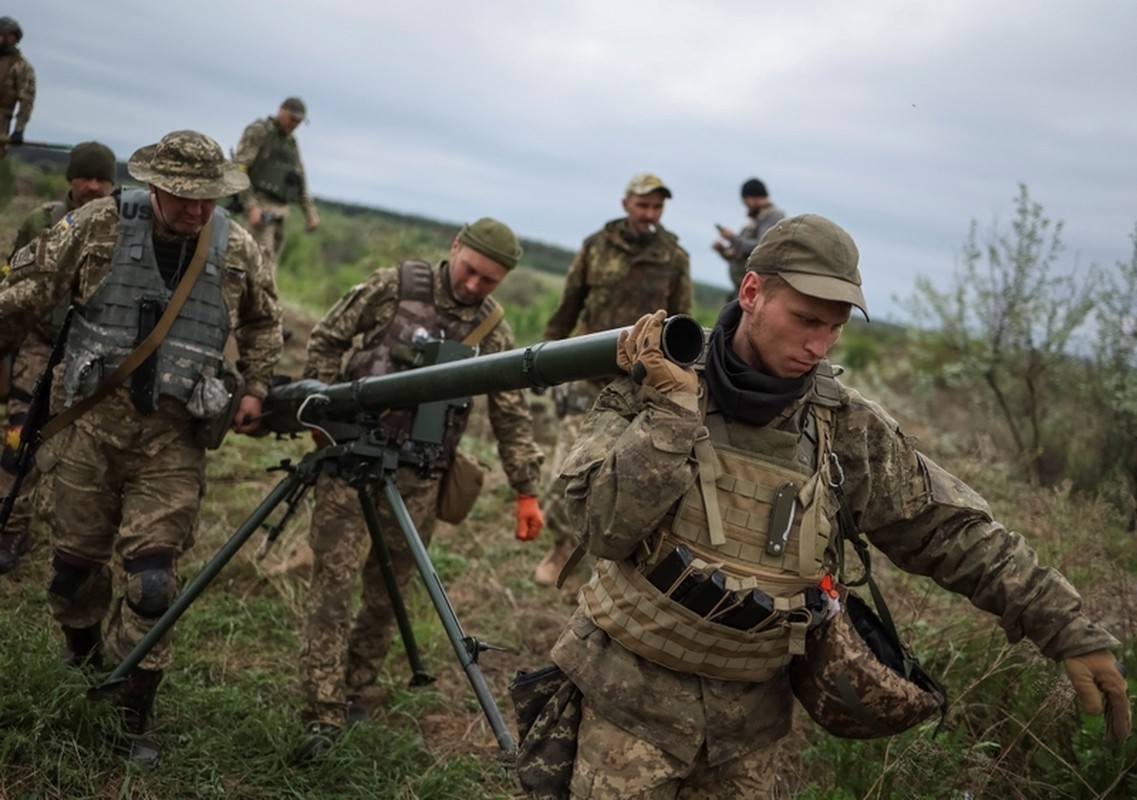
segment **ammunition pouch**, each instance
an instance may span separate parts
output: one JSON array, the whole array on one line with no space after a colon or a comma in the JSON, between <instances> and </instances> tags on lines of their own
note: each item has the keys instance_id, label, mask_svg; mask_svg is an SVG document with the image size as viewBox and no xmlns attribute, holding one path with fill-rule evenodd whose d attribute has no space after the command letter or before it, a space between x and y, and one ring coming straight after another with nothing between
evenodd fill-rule
<instances>
[{"instance_id":1,"label":"ammunition pouch","mask_svg":"<svg viewBox=\"0 0 1137 800\"><path fill-rule=\"evenodd\" d=\"M577 748L577 734L581 717L581 693L558 666L551 665L532 672L519 671L510 683L509 693L516 712L519 738L516 767L519 782L528 796L544 798L567 799Z\"/></svg>"},{"instance_id":2,"label":"ammunition pouch","mask_svg":"<svg viewBox=\"0 0 1137 800\"><path fill-rule=\"evenodd\" d=\"M844 596L843 610L827 622L811 630L807 637L805 654L793 658L789 672L792 691L812 719L831 734L842 738L863 739L890 736L906 731L940 711L942 719L947 709L946 689L922 668L908 647L892 637L870 606L853 593Z\"/></svg>"},{"instance_id":3,"label":"ammunition pouch","mask_svg":"<svg viewBox=\"0 0 1137 800\"><path fill-rule=\"evenodd\" d=\"M484 484L485 472L481 464L455 448L449 467L442 480L437 500L436 512L439 519L452 524L460 524L472 509Z\"/></svg>"},{"instance_id":4,"label":"ammunition pouch","mask_svg":"<svg viewBox=\"0 0 1137 800\"><path fill-rule=\"evenodd\" d=\"M240 374L226 362L222 367L220 376L204 376L194 385L187 406L189 413L195 418L193 434L196 442L208 450L217 449L223 441L234 420L244 393L244 381Z\"/></svg>"}]
</instances>

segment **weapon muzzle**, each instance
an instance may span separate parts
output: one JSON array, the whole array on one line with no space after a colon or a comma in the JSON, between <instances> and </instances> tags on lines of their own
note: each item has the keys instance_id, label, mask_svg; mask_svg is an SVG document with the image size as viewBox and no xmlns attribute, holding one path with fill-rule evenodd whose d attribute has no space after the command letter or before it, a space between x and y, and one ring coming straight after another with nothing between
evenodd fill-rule
<instances>
[{"instance_id":1,"label":"weapon muzzle","mask_svg":"<svg viewBox=\"0 0 1137 800\"><path fill-rule=\"evenodd\" d=\"M661 342L661 349L666 358L681 367L688 367L696 363L703 353L704 345L704 330L698 321L687 315L674 315L664 321Z\"/></svg>"}]
</instances>

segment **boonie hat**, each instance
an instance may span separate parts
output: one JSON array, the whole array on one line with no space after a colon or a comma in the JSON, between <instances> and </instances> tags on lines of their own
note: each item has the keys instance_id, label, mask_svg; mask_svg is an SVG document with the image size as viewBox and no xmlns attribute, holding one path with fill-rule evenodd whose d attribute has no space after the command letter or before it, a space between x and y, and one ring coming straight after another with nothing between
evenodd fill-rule
<instances>
[{"instance_id":1,"label":"boonie hat","mask_svg":"<svg viewBox=\"0 0 1137 800\"><path fill-rule=\"evenodd\" d=\"M761 274L777 274L796 290L804 294L822 299L849 303L858 308L868 321L867 305L861 288L862 282L858 268L859 252L851 236L843 229L824 217L812 213L780 220L763 236L747 260L746 269Z\"/></svg>"},{"instance_id":2,"label":"boonie hat","mask_svg":"<svg viewBox=\"0 0 1137 800\"><path fill-rule=\"evenodd\" d=\"M633 176L626 189L625 195L629 196L633 195L640 196L646 195L656 191L661 191L666 198L672 198L672 191L667 187L659 177L650 173L642 172Z\"/></svg>"},{"instance_id":3,"label":"boonie hat","mask_svg":"<svg viewBox=\"0 0 1137 800\"><path fill-rule=\"evenodd\" d=\"M512 270L520 260L523 250L514 232L502 222L486 217L462 227L457 237L461 243L492 259L507 269Z\"/></svg>"},{"instance_id":4,"label":"boonie hat","mask_svg":"<svg viewBox=\"0 0 1137 800\"><path fill-rule=\"evenodd\" d=\"M142 147L134 152L128 162L128 172L135 179L158 187L178 197L190 199L214 199L234 194L249 188L249 177L233 162L226 159L220 145L210 137L196 131L182 130L166 134L158 143Z\"/></svg>"}]
</instances>

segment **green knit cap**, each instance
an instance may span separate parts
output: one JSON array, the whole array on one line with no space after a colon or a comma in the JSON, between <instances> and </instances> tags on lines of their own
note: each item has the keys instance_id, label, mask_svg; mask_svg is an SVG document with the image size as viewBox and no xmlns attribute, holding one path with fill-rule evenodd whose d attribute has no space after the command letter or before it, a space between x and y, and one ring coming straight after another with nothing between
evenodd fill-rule
<instances>
[{"instance_id":1,"label":"green knit cap","mask_svg":"<svg viewBox=\"0 0 1137 800\"><path fill-rule=\"evenodd\" d=\"M112 150L107 146L95 141L79 143L71 150L66 173L66 177L69 181L76 178L90 178L114 183L116 175L116 158Z\"/></svg>"},{"instance_id":2,"label":"green knit cap","mask_svg":"<svg viewBox=\"0 0 1137 800\"><path fill-rule=\"evenodd\" d=\"M502 222L487 217L462 227L458 234L458 241L492 259L511 271L518 263L523 253L522 247L513 231Z\"/></svg>"}]
</instances>

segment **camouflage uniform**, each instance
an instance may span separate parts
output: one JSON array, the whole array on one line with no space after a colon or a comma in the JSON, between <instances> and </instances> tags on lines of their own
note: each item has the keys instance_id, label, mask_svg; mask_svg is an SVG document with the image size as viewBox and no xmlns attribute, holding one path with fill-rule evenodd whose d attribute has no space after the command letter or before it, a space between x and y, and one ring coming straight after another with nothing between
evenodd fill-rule
<instances>
[{"instance_id":1,"label":"camouflage uniform","mask_svg":"<svg viewBox=\"0 0 1137 800\"><path fill-rule=\"evenodd\" d=\"M349 632L351 590L370 542L355 490L341 478L322 474L316 485L316 504L310 532L314 561L304 645L300 665L306 722L338 726L344 722L346 693L356 694L373 683L393 638L394 617L376 559L368 555L363 566L363 603ZM366 282L356 286L332 308L311 333L305 376L330 383L347 380L350 373L384 374L392 366L386 359L355 361L351 357L379 347L406 309L400 301L400 268L378 269ZM533 494L539 480L542 455L534 440L527 402L520 390L489 394L488 411L504 471L518 494ZM420 478L411 467L397 469L396 483L423 542L429 543L434 527L439 478ZM447 261L429 271L438 326L469 330L474 327L482 306L459 304L451 294ZM381 500L375 505L402 589L413 574L413 561L389 505ZM480 343L480 354L491 354L514 348L511 326L502 319ZM348 367L349 361L363 366Z\"/></svg>"},{"instance_id":2,"label":"camouflage uniform","mask_svg":"<svg viewBox=\"0 0 1137 800\"><path fill-rule=\"evenodd\" d=\"M722 255L730 263L730 277L737 293L746 270L746 264L750 254L763 235L779 221L785 218L785 211L772 204L764 206L756 215L749 218L740 232L730 240L730 245Z\"/></svg>"},{"instance_id":3,"label":"camouflage uniform","mask_svg":"<svg viewBox=\"0 0 1137 800\"><path fill-rule=\"evenodd\" d=\"M633 653L613 638L626 635L589 612L587 596L598 580L595 575L551 655L583 693L585 714L572 784L573 797L675 797L680 784L685 796L722 796L723 786L740 787L736 796L772 797L774 745L790 731L794 703L785 667L763 681L725 680L669 668ZM916 450L916 445L880 407L831 379L840 390L832 409L832 450L844 472L844 493L852 514L872 543L905 571L928 576L997 617L1012 642L1028 636L1048 658L1061 659L1118 644L1115 639L1084 616L1080 597L1058 572L1042 568L1022 537L994 521L983 498ZM585 421L580 441L562 470L570 510L588 550L604 562L637 564L673 519L679 502L699 480L695 441L705 433L703 414L677 402L671 397L623 378L608 385ZM730 442L747 442L748 430L784 431L800 442L808 409L823 401L814 387L763 428L732 421Z\"/></svg>"},{"instance_id":4,"label":"camouflage uniform","mask_svg":"<svg viewBox=\"0 0 1137 800\"><path fill-rule=\"evenodd\" d=\"M260 224L250 229L274 277L284 238L284 220L292 203L297 203L309 219L316 214L316 207L309 191L297 142L293 134L285 134L273 116L251 123L244 131L234 153L234 161L248 173L252 181L250 188L238 196L241 206L246 209L258 205L265 216ZM272 159L279 168L288 170L295 176L288 196L257 182L259 165L267 159Z\"/></svg>"},{"instance_id":5,"label":"camouflage uniform","mask_svg":"<svg viewBox=\"0 0 1137 800\"><path fill-rule=\"evenodd\" d=\"M691 311L693 294L688 255L673 234L661 228L646 240L629 233L625 218L610 222L586 239L570 266L560 303L546 326L544 339L554 340L627 326L646 314L662 308L670 314L685 314ZM554 396L558 398L560 420L552 465L555 476L564 456L576 440L584 413L591 407L604 382L583 381L554 389ZM563 500L563 486L555 478L543 491L542 502L547 524L557 545L562 546L570 540L572 528L566 516Z\"/></svg>"},{"instance_id":6,"label":"camouflage uniform","mask_svg":"<svg viewBox=\"0 0 1137 800\"><path fill-rule=\"evenodd\" d=\"M45 370L54 344L54 331L48 322L42 321L31 329L19 346L12 364L10 394L7 409L9 428L18 428L24 422L35 383ZM26 217L18 230L10 260L14 260L16 252L34 242L39 235L51 227L76 207L69 192L64 200L45 203ZM21 494L14 505L3 536L14 537L13 544L23 550L26 546L32 515L32 500L40 475L38 470L33 467L25 476L21 485ZM14 486L15 476L6 469L0 469L0 496L7 496Z\"/></svg>"},{"instance_id":7,"label":"camouflage uniform","mask_svg":"<svg viewBox=\"0 0 1137 800\"><path fill-rule=\"evenodd\" d=\"M53 477L57 503L52 528L57 584L64 572L78 583L71 592L52 591L49 595L56 620L69 628L84 628L100 622L111 606L112 588L109 561L115 555L128 566L124 593L129 599L140 593L138 573L129 566L171 552L169 600L177 593L176 558L191 545L204 483L204 448L193 439L192 418L183 403L163 394L153 415L142 415L132 403L128 380L41 448L36 463ZM70 296L76 304L87 303L109 274L119 228L118 196L92 201L56 225L31 260L18 260L0 295L0 352L9 349L61 299ZM279 311L273 283L249 234L235 224L229 226L221 292L231 331L240 354L246 394L263 398L281 348ZM108 628L107 654L120 661L150 629L156 616L143 616L120 598ZM146 655L140 666L145 670L162 670L173 658L168 643L162 642ZM52 406L59 408L65 389L58 380Z\"/></svg>"},{"instance_id":8,"label":"camouflage uniform","mask_svg":"<svg viewBox=\"0 0 1137 800\"><path fill-rule=\"evenodd\" d=\"M0 131L5 137L11 132L23 132L30 120L32 114L36 92L36 83L35 72L31 65L23 56L18 47L14 47L11 52L0 57ZM0 143L0 159L7 155L7 141ZM16 118L12 127L13 116Z\"/></svg>"}]
</instances>

